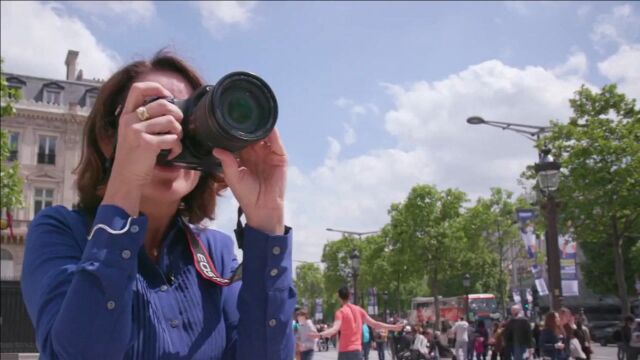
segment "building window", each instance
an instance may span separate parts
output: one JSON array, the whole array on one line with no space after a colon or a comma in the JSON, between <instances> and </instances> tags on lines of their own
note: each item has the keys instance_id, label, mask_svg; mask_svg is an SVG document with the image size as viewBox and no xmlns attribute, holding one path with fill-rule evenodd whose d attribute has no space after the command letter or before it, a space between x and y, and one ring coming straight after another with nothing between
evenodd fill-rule
<instances>
[{"instance_id":1,"label":"building window","mask_svg":"<svg viewBox=\"0 0 640 360\"><path fill-rule=\"evenodd\" d=\"M39 138L39 144L37 158L37 164L46 164L55 165L56 146L56 142L57 138L55 136L41 135Z\"/></svg>"},{"instance_id":2,"label":"building window","mask_svg":"<svg viewBox=\"0 0 640 360\"><path fill-rule=\"evenodd\" d=\"M50 188L35 188L34 193L34 218L39 211L45 208L53 205L54 190Z\"/></svg>"},{"instance_id":3,"label":"building window","mask_svg":"<svg viewBox=\"0 0 640 360\"><path fill-rule=\"evenodd\" d=\"M8 161L16 161L18 158L19 135L21 135L17 132L10 132L9 135L9 147L10 151L9 154Z\"/></svg>"},{"instance_id":4,"label":"building window","mask_svg":"<svg viewBox=\"0 0 640 360\"><path fill-rule=\"evenodd\" d=\"M15 276L15 266L13 256L7 249L2 248L0 251L0 275L3 280L13 280Z\"/></svg>"},{"instance_id":5,"label":"building window","mask_svg":"<svg viewBox=\"0 0 640 360\"><path fill-rule=\"evenodd\" d=\"M60 90L52 89L45 89L44 92L44 101L49 104L51 104L60 105L61 96L61 92Z\"/></svg>"}]
</instances>

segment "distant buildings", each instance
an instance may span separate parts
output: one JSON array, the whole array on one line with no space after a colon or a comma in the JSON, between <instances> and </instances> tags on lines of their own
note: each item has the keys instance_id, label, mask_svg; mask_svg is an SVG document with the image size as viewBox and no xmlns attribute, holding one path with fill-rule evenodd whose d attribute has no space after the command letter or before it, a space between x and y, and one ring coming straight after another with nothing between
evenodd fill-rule
<instances>
[{"instance_id":1,"label":"distant buildings","mask_svg":"<svg viewBox=\"0 0 640 360\"><path fill-rule=\"evenodd\" d=\"M9 158L19 162L24 180L24 208L11 210L15 237L11 238L7 229L2 231L0 243L1 253L1 265L0 274L2 280L20 280L25 236L28 225L36 214L45 207L60 204L71 208L78 199L74 184L75 177L72 173L80 158L84 123L93 105L101 85L100 81L83 79L82 70L77 70L78 51L69 50L65 62L67 73L66 79L53 79L36 77L25 74L3 73L9 86L20 89L23 98L14 104L16 115L0 119L2 130L8 132L14 149Z\"/></svg>"}]
</instances>

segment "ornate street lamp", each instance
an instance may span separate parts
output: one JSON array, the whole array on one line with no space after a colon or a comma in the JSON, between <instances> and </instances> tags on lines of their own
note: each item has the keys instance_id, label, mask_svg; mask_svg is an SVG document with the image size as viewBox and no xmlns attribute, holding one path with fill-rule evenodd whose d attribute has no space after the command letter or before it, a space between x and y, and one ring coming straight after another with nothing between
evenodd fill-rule
<instances>
[{"instance_id":1,"label":"ornate street lamp","mask_svg":"<svg viewBox=\"0 0 640 360\"><path fill-rule=\"evenodd\" d=\"M466 273L463 277L463 286L465 289L465 314L467 321L471 320L469 318L469 295L470 279L470 275Z\"/></svg>"},{"instance_id":2,"label":"ornate street lamp","mask_svg":"<svg viewBox=\"0 0 640 360\"><path fill-rule=\"evenodd\" d=\"M551 150L546 147L541 152L541 158L539 163L535 164L535 170L537 174L537 179L540 189L545 195L554 192L558 189L560 180L560 171L561 165L553 159L550 155Z\"/></svg>"},{"instance_id":3,"label":"ornate street lamp","mask_svg":"<svg viewBox=\"0 0 640 360\"><path fill-rule=\"evenodd\" d=\"M535 164L535 170L537 174L538 185L541 193L545 196L546 200L543 207L547 224L547 229L545 238L546 242L549 283L551 289L550 296L550 308L557 312L562 306L562 294L559 247L558 241L557 218L557 203L554 194L559 186L561 165L550 156L550 149L545 146L540 155L540 161Z\"/></svg>"},{"instance_id":4,"label":"ornate street lamp","mask_svg":"<svg viewBox=\"0 0 640 360\"><path fill-rule=\"evenodd\" d=\"M360 265L360 256L356 248L355 250L355 247L352 251L351 255L349 257L351 263L351 267L353 276L353 281L354 297L353 302L354 304L358 304L357 300L357 281Z\"/></svg>"}]
</instances>

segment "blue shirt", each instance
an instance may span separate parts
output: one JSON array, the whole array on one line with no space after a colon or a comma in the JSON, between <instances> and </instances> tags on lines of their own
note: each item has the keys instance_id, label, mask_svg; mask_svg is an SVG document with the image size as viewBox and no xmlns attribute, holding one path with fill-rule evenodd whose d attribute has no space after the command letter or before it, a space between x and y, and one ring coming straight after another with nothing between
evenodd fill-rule
<instances>
[{"instance_id":1,"label":"blue shirt","mask_svg":"<svg viewBox=\"0 0 640 360\"><path fill-rule=\"evenodd\" d=\"M176 218L163 240L158 265L154 264L142 248L148 220L142 215L132 219L122 208L112 205L100 205L92 225L83 213L56 206L41 211L31 225L27 235L22 276L22 290L26 306L36 331L36 342L43 359L292 359L294 342L291 320L296 300L291 273L291 229L283 236L271 236L250 227L245 227L244 256L242 280L226 287L221 287L197 274L185 234ZM229 278L238 264L233 251L233 241L229 236L211 229L193 226L193 232L200 238L221 276ZM128 229L120 234L113 234L101 228L97 228L89 241L89 232L96 224L103 224L114 230Z\"/></svg>"}]
</instances>

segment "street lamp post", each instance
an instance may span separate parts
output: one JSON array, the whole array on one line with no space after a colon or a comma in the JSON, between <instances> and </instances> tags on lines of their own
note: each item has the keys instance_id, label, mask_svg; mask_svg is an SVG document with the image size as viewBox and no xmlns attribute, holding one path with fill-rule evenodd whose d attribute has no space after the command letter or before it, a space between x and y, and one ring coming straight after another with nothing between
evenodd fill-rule
<instances>
[{"instance_id":1,"label":"street lamp post","mask_svg":"<svg viewBox=\"0 0 640 360\"><path fill-rule=\"evenodd\" d=\"M468 322L469 320L470 322L469 313L469 295L470 279L470 275L466 273L463 277L463 285L465 289L465 316Z\"/></svg>"},{"instance_id":2,"label":"street lamp post","mask_svg":"<svg viewBox=\"0 0 640 360\"><path fill-rule=\"evenodd\" d=\"M562 307L562 293L560 271L560 262L557 227L557 203L554 194L559 185L560 173L560 164L556 162L549 156L550 150L546 148L539 153L539 162L535 164L535 168L538 179L537 179L541 194L546 195L546 203L543 208L547 225L547 231L545 236L547 253L547 264L550 290L550 308L555 311ZM539 140L541 135L549 131L550 127L521 124L505 122L488 121L478 116L472 116L465 121L472 125L487 125L516 132L533 141Z\"/></svg>"},{"instance_id":3,"label":"street lamp post","mask_svg":"<svg viewBox=\"0 0 640 360\"><path fill-rule=\"evenodd\" d=\"M360 256L357 251L358 250L354 248L349 258L351 262L351 266L353 279L353 283L354 297L353 302L354 304L358 304L357 280L360 266Z\"/></svg>"},{"instance_id":4,"label":"street lamp post","mask_svg":"<svg viewBox=\"0 0 640 360\"><path fill-rule=\"evenodd\" d=\"M535 170L537 174L539 187L542 194L545 195L546 201L544 205L545 215L547 226L547 231L545 236L548 260L549 285L551 289L550 296L550 308L557 312L562 306L562 293L560 263L557 223L557 203L554 194L559 187L560 173L561 166L558 162L554 161L550 155L550 149L545 147L541 153L540 161L535 166Z\"/></svg>"}]
</instances>

